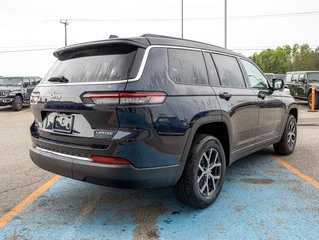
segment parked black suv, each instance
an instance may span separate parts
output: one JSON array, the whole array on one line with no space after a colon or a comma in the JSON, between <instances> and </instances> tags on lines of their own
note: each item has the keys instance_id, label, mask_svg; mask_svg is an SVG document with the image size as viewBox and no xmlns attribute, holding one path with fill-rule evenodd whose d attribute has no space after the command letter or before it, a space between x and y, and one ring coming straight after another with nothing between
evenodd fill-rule
<instances>
[{"instance_id":1,"label":"parked black suv","mask_svg":"<svg viewBox=\"0 0 319 240\"><path fill-rule=\"evenodd\" d=\"M258 68L251 60L226 49L194 41L154 35L143 35L142 37L123 39L112 39L75 45L57 50L54 54L58 59L41 83L32 94L31 105L35 120L31 127L33 146L30 151L30 155L35 164L42 168L58 174L83 181L117 187L133 188L174 186L177 198L194 207L204 208L211 204L219 195L225 175L226 167L238 159L272 144L279 154L290 154L294 150L297 134L297 107L292 97L282 91L284 81L274 79L272 87Z\"/></svg>"},{"instance_id":2,"label":"parked black suv","mask_svg":"<svg viewBox=\"0 0 319 240\"><path fill-rule=\"evenodd\" d=\"M315 99L315 109L319 109L319 71L296 71L294 72L289 72L286 74L285 81L286 85L288 86L292 96L298 99L300 99L307 100L309 108L311 108L312 102L312 83L316 84L315 85L316 90Z\"/></svg>"},{"instance_id":3,"label":"parked black suv","mask_svg":"<svg viewBox=\"0 0 319 240\"><path fill-rule=\"evenodd\" d=\"M22 109L23 105L23 103L29 103L30 101L30 97L32 92L41 79L38 77L29 76L31 77L0 77L0 106L4 106L11 105L14 111L18 111Z\"/></svg>"}]
</instances>

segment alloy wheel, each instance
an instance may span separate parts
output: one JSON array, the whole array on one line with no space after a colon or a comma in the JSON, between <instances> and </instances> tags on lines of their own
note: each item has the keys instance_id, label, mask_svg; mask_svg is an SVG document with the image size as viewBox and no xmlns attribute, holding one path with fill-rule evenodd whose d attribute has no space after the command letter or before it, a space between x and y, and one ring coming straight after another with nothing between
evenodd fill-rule
<instances>
[{"instance_id":1,"label":"alloy wheel","mask_svg":"<svg viewBox=\"0 0 319 240\"><path fill-rule=\"evenodd\" d=\"M288 140L287 142L290 149L292 149L295 144L296 140L296 125L294 121L290 121L289 123L288 130Z\"/></svg>"},{"instance_id":2,"label":"alloy wheel","mask_svg":"<svg viewBox=\"0 0 319 240\"><path fill-rule=\"evenodd\" d=\"M203 153L199 162L197 177L197 181L199 189L201 194L207 197L211 196L219 186L220 185L221 173L222 172L221 165L221 160L220 156L218 152L215 148L211 148L209 149Z\"/></svg>"}]
</instances>

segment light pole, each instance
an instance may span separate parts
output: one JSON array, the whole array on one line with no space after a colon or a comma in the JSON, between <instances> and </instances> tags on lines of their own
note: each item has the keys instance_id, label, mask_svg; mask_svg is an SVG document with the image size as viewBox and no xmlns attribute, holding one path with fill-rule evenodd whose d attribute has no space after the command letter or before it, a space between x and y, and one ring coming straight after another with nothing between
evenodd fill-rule
<instances>
[{"instance_id":1,"label":"light pole","mask_svg":"<svg viewBox=\"0 0 319 240\"><path fill-rule=\"evenodd\" d=\"M224 32L225 36L224 34L224 47L227 48L227 0L225 0L225 4L224 8L225 12L224 21L224 28L225 26Z\"/></svg>"},{"instance_id":2,"label":"light pole","mask_svg":"<svg viewBox=\"0 0 319 240\"><path fill-rule=\"evenodd\" d=\"M64 24L65 34L65 46L67 46L67 25L69 24L68 20L60 20L60 23L63 24Z\"/></svg>"},{"instance_id":3,"label":"light pole","mask_svg":"<svg viewBox=\"0 0 319 240\"><path fill-rule=\"evenodd\" d=\"M181 38L183 38L183 0L181 0Z\"/></svg>"}]
</instances>

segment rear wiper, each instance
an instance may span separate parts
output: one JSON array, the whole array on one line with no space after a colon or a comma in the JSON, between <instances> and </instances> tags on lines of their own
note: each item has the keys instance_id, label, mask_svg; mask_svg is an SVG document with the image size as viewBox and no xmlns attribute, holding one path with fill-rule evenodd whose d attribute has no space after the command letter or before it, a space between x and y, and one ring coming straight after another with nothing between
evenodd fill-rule
<instances>
[{"instance_id":1,"label":"rear wiper","mask_svg":"<svg viewBox=\"0 0 319 240\"><path fill-rule=\"evenodd\" d=\"M70 81L68 79L63 76L55 76L57 77L52 77L47 80L50 82L58 82L67 83Z\"/></svg>"}]
</instances>

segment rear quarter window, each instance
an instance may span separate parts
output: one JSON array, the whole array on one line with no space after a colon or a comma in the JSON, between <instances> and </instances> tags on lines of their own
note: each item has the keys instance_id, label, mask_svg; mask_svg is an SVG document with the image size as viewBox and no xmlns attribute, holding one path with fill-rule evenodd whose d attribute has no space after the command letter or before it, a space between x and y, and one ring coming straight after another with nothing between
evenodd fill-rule
<instances>
[{"instance_id":1,"label":"rear quarter window","mask_svg":"<svg viewBox=\"0 0 319 240\"><path fill-rule=\"evenodd\" d=\"M181 84L204 85L208 85L208 80L206 67L202 52L193 50L175 49L168 49L168 55L169 75L172 80L177 83Z\"/></svg>"}]
</instances>

